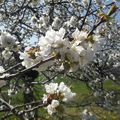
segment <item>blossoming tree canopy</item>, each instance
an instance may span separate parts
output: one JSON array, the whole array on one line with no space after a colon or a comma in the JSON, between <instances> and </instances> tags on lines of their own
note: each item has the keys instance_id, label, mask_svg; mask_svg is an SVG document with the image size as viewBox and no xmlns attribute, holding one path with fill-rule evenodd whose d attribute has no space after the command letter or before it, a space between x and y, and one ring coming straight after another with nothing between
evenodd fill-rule
<instances>
[{"instance_id":1,"label":"blossoming tree canopy","mask_svg":"<svg viewBox=\"0 0 120 120\"><path fill-rule=\"evenodd\" d=\"M116 21L116 17L119 13L119 1L112 0L108 1L102 0L54 0L0 0L0 24L2 28L0 30L0 80L5 81L0 88L1 89L0 104L0 111L2 111L4 115L0 119L5 119L13 115L22 120L31 120L39 118L38 110L42 107L47 111L49 115L53 116L55 115L62 119L64 115L62 105L70 103L76 98L76 93L72 91L72 87L63 81L59 81L61 77L66 77L84 82L86 85L92 92L92 97L99 97L99 101L94 102L96 105L108 108L109 105L115 105L119 103L118 91L115 95L113 92L105 91L104 86L104 81L111 79L115 81L114 75L116 75L113 69L116 69L119 65L119 49L120 51L119 42L119 33L120 25L118 21ZM94 115L86 109L82 112L81 116L83 120L93 119L97 120L97 116ZM22 93L21 102L23 103L13 104L13 99L21 95ZM3 91L7 91L7 95L3 96ZM44 95L37 94L36 92L42 93ZM115 100L113 95L117 96ZM118 84L120 82L116 80ZM5 114L6 110L8 114ZM114 104L110 104L114 102Z\"/></svg>"}]
</instances>

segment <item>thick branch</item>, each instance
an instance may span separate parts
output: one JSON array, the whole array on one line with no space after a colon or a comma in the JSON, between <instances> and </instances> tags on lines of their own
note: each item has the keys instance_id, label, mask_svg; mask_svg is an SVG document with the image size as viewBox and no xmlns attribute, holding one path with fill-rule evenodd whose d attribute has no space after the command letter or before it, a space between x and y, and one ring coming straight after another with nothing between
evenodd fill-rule
<instances>
[{"instance_id":1,"label":"thick branch","mask_svg":"<svg viewBox=\"0 0 120 120\"><path fill-rule=\"evenodd\" d=\"M14 74L9 75L4 77L0 77L0 80L6 80L16 77L25 73L29 71L34 68L38 67L43 64L50 61L54 60L56 57L57 56L53 56L43 61L41 61L30 67L21 71Z\"/></svg>"}]
</instances>

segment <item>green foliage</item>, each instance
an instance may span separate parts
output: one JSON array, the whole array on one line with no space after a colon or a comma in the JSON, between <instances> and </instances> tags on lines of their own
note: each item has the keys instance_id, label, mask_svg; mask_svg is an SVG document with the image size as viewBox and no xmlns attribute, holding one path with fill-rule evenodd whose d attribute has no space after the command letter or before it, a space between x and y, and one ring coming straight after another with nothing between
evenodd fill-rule
<instances>
[{"instance_id":1,"label":"green foliage","mask_svg":"<svg viewBox=\"0 0 120 120\"><path fill-rule=\"evenodd\" d=\"M80 81L74 80L70 80L72 79L65 77L66 78L62 78L61 76L57 76L59 77L55 80L59 83L62 81L64 81L69 86L70 86L73 91L77 93L77 95L73 101L64 105L63 103L64 112L61 116L61 114L55 115L57 116L52 116L48 115L48 114L44 108L40 108L38 111L38 120L57 120L65 118L63 119L68 120L80 120L81 118L81 114L83 110L87 108L89 110L94 114L96 114L99 119L100 120L118 120L120 119L120 115L117 112L113 111L109 111L97 106L95 105L97 104L92 103L92 105L87 105L90 101L94 100L91 96L92 93L84 83ZM38 85L34 85L34 93L36 100L40 100L44 93L44 86ZM23 90L16 95L12 97L11 96L12 103L10 104L18 105L19 103L19 105L23 103ZM105 89L108 90L120 90L120 86L111 81L105 81L104 86ZM12 116L6 120L20 120L16 118L15 117L15 116ZM42 82L43 78L44 77L39 77L36 81ZM0 119L3 115L3 113L0 113ZM6 95L8 98L7 94Z\"/></svg>"}]
</instances>

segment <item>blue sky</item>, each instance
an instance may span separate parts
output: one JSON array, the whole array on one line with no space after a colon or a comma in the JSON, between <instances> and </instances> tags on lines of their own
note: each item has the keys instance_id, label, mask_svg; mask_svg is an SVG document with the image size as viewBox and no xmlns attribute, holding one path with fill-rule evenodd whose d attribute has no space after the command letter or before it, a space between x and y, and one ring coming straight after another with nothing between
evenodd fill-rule
<instances>
[{"instance_id":1,"label":"blue sky","mask_svg":"<svg viewBox=\"0 0 120 120\"><path fill-rule=\"evenodd\" d=\"M116 4L118 8L118 10L117 15L115 19L116 19L116 21L120 22L120 0L116 0L118 1ZM31 45L32 44L36 41L36 37L34 35L30 40ZM110 3L114 0L105 0L107 4L108 3ZM2 25L0 28L0 30L3 30L4 29Z\"/></svg>"},{"instance_id":2,"label":"blue sky","mask_svg":"<svg viewBox=\"0 0 120 120\"><path fill-rule=\"evenodd\" d=\"M118 10L117 15L115 19L116 19L116 21L120 22L120 0L115 0L118 1L116 4L118 8ZM31 43L34 43L36 41L34 36L33 38L32 36ZM114 0L104 0L108 3L110 3Z\"/></svg>"}]
</instances>

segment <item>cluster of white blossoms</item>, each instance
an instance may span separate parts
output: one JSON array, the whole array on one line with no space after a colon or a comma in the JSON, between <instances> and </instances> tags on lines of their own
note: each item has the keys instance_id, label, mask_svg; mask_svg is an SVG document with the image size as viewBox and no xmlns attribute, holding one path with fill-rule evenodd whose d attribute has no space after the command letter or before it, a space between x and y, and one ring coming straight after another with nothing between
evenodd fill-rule
<instances>
[{"instance_id":1,"label":"cluster of white blossoms","mask_svg":"<svg viewBox=\"0 0 120 120\"><path fill-rule=\"evenodd\" d=\"M55 17L53 22L52 23L52 27L55 29L59 29L61 25L62 22L60 18L56 17Z\"/></svg>"},{"instance_id":2,"label":"cluster of white blossoms","mask_svg":"<svg viewBox=\"0 0 120 120\"><path fill-rule=\"evenodd\" d=\"M38 60L36 59L34 54L32 54L31 50L33 49L29 47L26 47L24 51L25 52L19 52L20 54L20 59L24 59L24 61L22 61L22 65L26 67L27 68L28 68L35 64ZM40 57L39 60L40 62Z\"/></svg>"},{"instance_id":3,"label":"cluster of white blossoms","mask_svg":"<svg viewBox=\"0 0 120 120\"><path fill-rule=\"evenodd\" d=\"M57 109L60 104L58 100L52 100L51 104L49 104L46 108L49 114L52 115L57 112Z\"/></svg>"},{"instance_id":4,"label":"cluster of white blossoms","mask_svg":"<svg viewBox=\"0 0 120 120\"><path fill-rule=\"evenodd\" d=\"M16 52L20 49L21 45L20 47L19 43L16 38L9 33L7 32L2 32L0 36L0 44L2 48L4 48L3 52L2 50L2 55L4 58L4 59L8 60L11 56L14 50L14 52Z\"/></svg>"},{"instance_id":5,"label":"cluster of white blossoms","mask_svg":"<svg viewBox=\"0 0 120 120\"><path fill-rule=\"evenodd\" d=\"M59 31L56 31L51 28L46 32L46 35L41 37L37 46L38 47L33 49L33 51L31 47L29 50L25 50L25 52L20 54L22 55L19 57L22 59L24 59L23 64L24 66L28 68L29 67L38 61L44 60L55 55L59 56L60 57L56 57L55 63L56 61L59 62L63 67L63 69L68 70L66 71L72 72L76 71L79 67L86 65L89 61L92 61L94 57L94 53L99 49L100 49L100 45L101 39L99 35L92 35L88 36L88 32L86 31L79 31L78 28L72 33L73 41L69 41L69 40L70 39L65 37L66 31L64 28L60 28ZM47 66L47 67L43 66L46 68L52 64L50 63L48 61ZM31 51L33 52L30 52ZM61 69L61 66L60 67Z\"/></svg>"},{"instance_id":6,"label":"cluster of white blossoms","mask_svg":"<svg viewBox=\"0 0 120 120\"><path fill-rule=\"evenodd\" d=\"M8 49L4 49L6 50L2 51L2 56L3 56L5 60L7 60L11 57L12 53L12 51L11 53Z\"/></svg>"},{"instance_id":7,"label":"cluster of white blossoms","mask_svg":"<svg viewBox=\"0 0 120 120\"><path fill-rule=\"evenodd\" d=\"M65 27L75 27L75 26L77 23L77 18L75 16L71 16L70 20L66 21L64 24Z\"/></svg>"},{"instance_id":8,"label":"cluster of white blossoms","mask_svg":"<svg viewBox=\"0 0 120 120\"><path fill-rule=\"evenodd\" d=\"M47 84L45 85L45 89L47 94L44 94L42 101L43 99L43 105L44 103L45 107L50 115L52 115L58 111L59 111L58 107L60 106L60 102L63 101L63 102L67 102L71 101L76 94L77 93L73 93L69 87L67 86L62 82L58 85L58 83L53 83Z\"/></svg>"},{"instance_id":9,"label":"cluster of white blossoms","mask_svg":"<svg viewBox=\"0 0 120 120\"><path fill-rule=\"evenodd\" d=\"M39 29L39 30L43 32L47 30L46 29L48 25L49 18L48 15L44 15L39 18L39 19L35 16L32 17L31 20L33 27L33 28L35 31Z\"/></svg>"},{"instance_id":10,"label":"cluster of white blossoms","mask_svg":"<svg viewBox=\"0 0 120 120\"><path fill-rule=\"evenodd\" d=\"M11 35L11 34L6 32L2 32L0 38L0 43L2 46L2 47L12 50L14 50L14 48L16 44L15 45L16 38Z\"/></svg>"}]
</instances>

